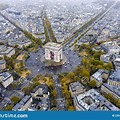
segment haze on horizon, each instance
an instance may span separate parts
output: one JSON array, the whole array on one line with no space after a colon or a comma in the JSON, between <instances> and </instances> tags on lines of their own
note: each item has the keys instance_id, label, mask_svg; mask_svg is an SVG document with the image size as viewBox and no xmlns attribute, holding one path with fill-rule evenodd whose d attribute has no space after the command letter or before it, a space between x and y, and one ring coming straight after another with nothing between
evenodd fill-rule
<instances>
[{"instance_id":1,"label":"haze on horizon","mask_svg":"<svg viewBox=\"0 0 120 120\"><path fill-rule=\"evenodd\" d=\"M9 4L17 3L15 4L20 3L29 4L27 3L32 4L38 3L41 2L39 3L44 2L53 2L51 3L58 2L70 2L68 3L77 2L86 2L89 0L0 0L0 3ZM106 0L109 1L114 1L112 0ZM113 0L116 1L120 1L120 0ZM102 1L100 0L95 0L98 1ZM88 1L92 1L94 0L90 0ZM105 0L103 0L103 1L104 1Z\"/></svg>"}]
</instances>

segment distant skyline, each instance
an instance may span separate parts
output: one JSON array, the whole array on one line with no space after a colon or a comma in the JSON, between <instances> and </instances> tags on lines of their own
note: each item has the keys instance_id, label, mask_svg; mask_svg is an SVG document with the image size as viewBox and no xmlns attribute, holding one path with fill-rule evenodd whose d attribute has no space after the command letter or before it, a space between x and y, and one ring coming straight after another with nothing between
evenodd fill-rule
<instances>
[{"instance_id":1,"label":"distant skyline","mask_svg":"<svg viewBox=\"0 0 120 120\"><path fill-rule=\"evenodd\" d=\"M88 0L90 1L86 0L0 0L0 3L5 4L7 4L11 6L16 6L17 4L17 6L21 4L24 5L35 5L42 4L46 4L46 3L51 5L52 3L53 5L59 2L60 4L64 4L64 3L68 5L70 5L70 4L74 6L74 5L78 5L82 3L83 2L84 3L94 1L101 1L99 2L104 1L106 1L104 0ZM120 1L120 0L106 0L107 1Z\"/></svg>"}]
</instances>

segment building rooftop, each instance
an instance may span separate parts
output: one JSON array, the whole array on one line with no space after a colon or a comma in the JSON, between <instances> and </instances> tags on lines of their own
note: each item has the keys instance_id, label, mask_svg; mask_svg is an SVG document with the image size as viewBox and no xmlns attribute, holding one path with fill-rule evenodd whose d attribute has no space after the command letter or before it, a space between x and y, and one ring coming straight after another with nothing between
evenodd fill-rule
<instances>
[{"instance_id":1,"label":"building rooftop","mask_svg":"<svg viewBox=\"0 0 120 120\"><path fill-rule=\"evenodd\" d=\"M113 93L115 93L120 99L120 87L109 85L107 83L103 83L103 87L104 86L108 89Z\"/></svg>"},{"instance_id":2,"label":"building rooftop","mask_svg":"<svg viewBox=\"0 0 120 120\"><path fill-rule=\"evenodd\" d=\"M116 62L120 62L120 58L116 58L115 61Z\"/></svg>"},{"instance_id":3,"label":"building rooftop","mask_svg":"<svg viewBox=\"0 0 120 120\"><path fill-rule=\"evenodd\" d=\"M104 73L108 74L110 73L106 70L100 69L91 76L96 79L98 81L102 82L103 80L102 76Z\"/></svg>"},{"instance_id":4,"label":"building rooftop","mask_svg":"<svg viewBox=\"0 0 120 120\"><path fill-rule=\"evenodd\" d=\"M81 89L85 89L85 87L81 84L79 82L75 82L70 84L70 89L71 87L72 92L79 91Z\"/></svg>"},{"instance_id":5,"label":"building rooftop","mask_svg":"<svg viewBox=\"0 0 120 120\"><path fill-rule=\"evenodd\" d=\"M3 55L10 53L14 48L10 47L7 47L3 45L1 45L0 48L0 54Z\"/></svg>"},{"instance_id":6,"label":"building rooftop","mask_svg":"<svg viewBox=\"0 0 120 120\"><path fill-rule=\"evenodd\" d=\"M21 109L22 105L23 107L31 97L31 96L26 95L22 100L13 107L13 110L17 110Z\"/></svg>"},{"instance_id":7,"label":"building rooftop","mask_svg":"<svg viewBox=\"0 0 120 120\"><path fill-rule=\"evenodd\" d=\"M3 52L7 50L7 47L4 45L0 45L0 52Z\"/></svg>"},{"instance_id":8,"label":"building rooftop","mask_svg":"<svg viewBox=\"0 0 120 120\"><path fill-rule=\"evenodd\" d=\"M42 89L43 94L48 94L48 86L44 84L42 84L38 86L31 92L34 93L38 90L41 89Z\"/></svg>"},{"instance_id":9,"label":"building rooftop","mask_svg":"<svg viewBox=\"0 0 120 120\"><path fill-rule=\"evenodd\" d=\"M2 82L4 82L13 75L11 75L11 74L7 72L2 72L4 73L0 73L0 77L2 77Z\"/></svg>"},{"instance_id":10,"label":"building rooftop","mask_svg":"<svg viewBox=\"0 0 120 120\"><path fill-rule=\"evenodd\" d=\"M111 80L115 81L120 82L120 69L116 70L113 72L112 73L109 77L109 80Z\"/></svg>"},{"instance_id":11,"label":"building rooftop","mask_svg":"<svg viewBox=\"0 0 120 120\"><path fill-rule=\"evenodd\" d=\"M15 38L8 41L12 43L21 44L22 45L30 42L31 44L31 41L25 37L21 36L23 37L17 38Z\"/></svg>"},{"instance_id":12,"label":"building rooftop","mask_svg":"<svg viewBox=\"0 0 120 120\"><path fill-rule=\"evenodd\" d=\"M75 98L76 102L77 100L77 104L85 110L89 110L93 111L94 109L94 111L105 110L120 110L118 108L111 103L99 93L95 90L93 89L92 89L88 91L83 94L81 94L76 97Z\"/></svg>"},{"instance_id":13,"label":"building rooftop","mask_svg":"<svg viewBox=\"0 0 120 120\"><path fill-rule=\"evenodd\" d=\"M120 45L119 47L117 41L113 41L111 42L105 42L105 43L101 45L102 49L104 49L105 52L112 53L119 53L120 51Z\"/></svg>"}]
</instances>

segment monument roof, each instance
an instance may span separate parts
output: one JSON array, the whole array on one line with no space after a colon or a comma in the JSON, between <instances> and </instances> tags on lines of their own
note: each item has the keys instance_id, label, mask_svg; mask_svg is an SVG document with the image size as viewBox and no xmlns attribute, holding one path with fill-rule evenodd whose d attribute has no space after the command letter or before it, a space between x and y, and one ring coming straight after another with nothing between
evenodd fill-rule
<instances>
[{"instance_id":1,"label":"monument roof","mask_svg":"<svg viewBox=\"0 0 120 120\"><path fill-rule=\"evenodd\" d=\"M49 42L45 44L45 48L52 48L59 49L63 46L62 45L57 43L51 42Z\"/></svg>"}]
</instances>

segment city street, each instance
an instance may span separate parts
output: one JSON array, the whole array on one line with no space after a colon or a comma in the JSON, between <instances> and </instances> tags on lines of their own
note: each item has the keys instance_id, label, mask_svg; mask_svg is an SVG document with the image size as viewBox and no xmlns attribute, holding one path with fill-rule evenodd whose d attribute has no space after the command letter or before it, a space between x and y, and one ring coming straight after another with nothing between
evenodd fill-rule
<instances>
[{"instance_id":1,"label":"city street","mask_svg":"<svg viewBox=\"0 0 120 120\"><path fill-rule=\"evenodd\" d=\"M56 105L59 110L66 110L65 101L65 99L63 97L60 83L59 79L57 75L53 75L53 79L54 83L55 86L54 86L57 93L56 100L57 105L56 103Z\"/></svg>"}]
</instances>

